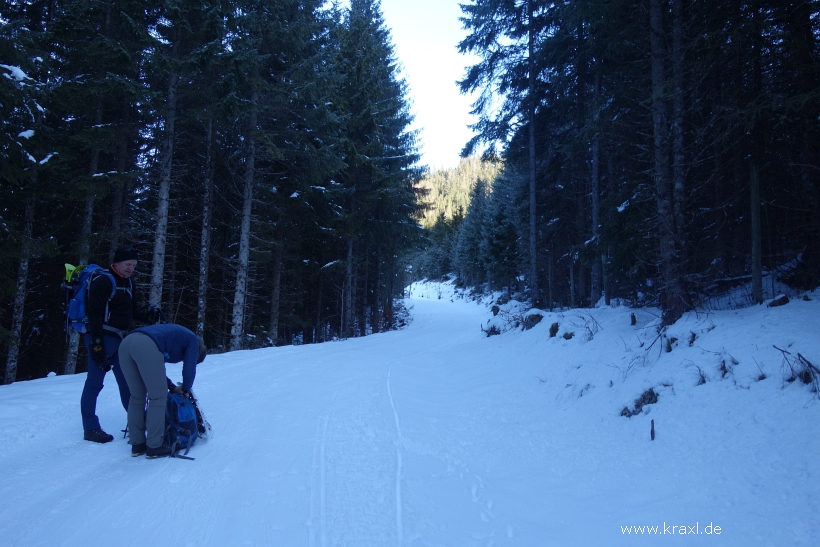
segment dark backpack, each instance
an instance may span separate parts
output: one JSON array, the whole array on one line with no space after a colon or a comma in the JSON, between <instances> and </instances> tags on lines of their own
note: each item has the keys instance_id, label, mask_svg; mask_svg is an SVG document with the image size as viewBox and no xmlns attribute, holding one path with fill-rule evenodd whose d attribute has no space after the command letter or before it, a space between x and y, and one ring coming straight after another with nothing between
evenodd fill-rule
<instances>
[{"instance_id":1,"label":"dark backpack","mask_svg":"<svg viewBox=\"0 0 820 547\"><path fill-rule=\"evenodd\" d=\"M83 265L76 267L65 263L66 273L65 281L62 285L66 292L66 331L71 328L80 333L88 333L87 297L91 281L101 275L105 275L110 279L112 288L109 300L116 294L116 283L112 274L96 264Z\"/></svg>"},{"instance_id":2,"label":"dark backpack","mask_svg":"<svg viewBox=\"0 0 820 547\"><path fill-rule=\"evenodd\" d=\"M188 397L176 393L168 392L166 405L164 442L171 450L171 457L193 460L195 459L186 455L198 438L209 438L212 430L210 425L199 409L197 401L192 391ZM129 431L126 424L123 438L129 437ZM180 455L179 451L184 448L185 452Z\"/></svg>"},{"instance_id":3,"label":"dark backpack","mask_svg":"<svg viewBox=\"0 0 820 547\"><path fill-rule=\"evenodd\" d=\"M210 425L204 418L197 406L196 400L193 394L188 397L175 393L169 393L167 399L165 441L171 449L171 457L182 457L187 459L187 453L198 438L206 438L210 432ZM185 449L181 456L177 453Z\"/></svg>"}]
</instances>

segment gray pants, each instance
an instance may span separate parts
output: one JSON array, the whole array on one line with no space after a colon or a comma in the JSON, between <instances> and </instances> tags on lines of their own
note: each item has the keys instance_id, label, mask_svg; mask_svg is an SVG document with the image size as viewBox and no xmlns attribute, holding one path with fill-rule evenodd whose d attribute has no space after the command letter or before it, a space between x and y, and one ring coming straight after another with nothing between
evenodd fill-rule
<instances>
[{"instance_id":1,"label":"gray pants","mask_svg":"<svg viewBox=\"0 0 820 547\"><path fill-rule=\"evenodd\" d=\"M131 393L127 413L127 419L129 434L129 444L135 445L143 443L152 448L156 448L162 446L165 427L165 415L168 387L166 377L164 356L150 337L141 333L133 333L125 337L119 348L119 356L120 366ZM145 409L146 395L148 399L147 413Z\"/></svg>"}]
</instances>

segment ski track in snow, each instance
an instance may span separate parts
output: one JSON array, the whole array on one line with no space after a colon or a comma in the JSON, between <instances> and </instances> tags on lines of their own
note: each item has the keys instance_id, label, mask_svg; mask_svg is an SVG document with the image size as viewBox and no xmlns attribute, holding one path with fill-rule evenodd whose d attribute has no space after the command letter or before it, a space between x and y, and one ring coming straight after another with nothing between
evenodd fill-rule
<instances>
[{"instance_id":1,"label":"ski track in snow","mask_svg":"<svg viewBox=\"0 0 820 547\"><path fill-rule=\"evenodd\" d=\"M783 380L783 357L772 344L820 362L820 295L778 308L686 316L668 333L680 340L672 352L646 351L655 337L653 310L605 309L551 313L535 328L488 338L477 328L491 317L485 306L455 298L445 287L416 286L411 301L413 321L407 329L339 342L211 355L199 368L195 388L215 434L190 450L196 461L134 459L120 433L126 419L111 374L99 399L98 414L115 441L101 446L81 440L79 401L84 375L54 377L0 387L0 543L1 547L192 546L422 547L676 545L812 547L820 535L820 485L816 468L820 404L806 386ZM713 523L724 527L721 536L636 538L622 535L621 525L664 524L688 525ZM618 415L650 386L658 391L659 401L631 419ZM181 366L168 365L169 377L179 379ZM656 441L649 441L649 419L655 419ZM547 335L552 322L562 325L558 337ZM571 330L577 335L568 341L560 335ZM633 310L639 325L628 324Z\"/></svg>"},{"instance_id":2,"label":"ski track in snow","mask_svg":"<svg viewBox=\"0 0 820 547\"><path fill-rule=\"evenodd\" d=\"M399 417L395 405L390 386L390 378L392 370L392 365L388 368L387 385L387 391L393 413L396 428L397 438L395 445L396 447L396 458L397 462L395 488L397 545L400 547L403 542L402 502L401 491L402 457L401 448L402 450L402 436Z\"/></svg>"},{"instance_id":3,"label":"ski track in snow","mask_svg":"<svg viewBox=\"0 0 820 547\"><path fill-rule=\"evenodd\" d=\"M318 515L320 546L325 547L327 543L326 534L326 466L325 457L327 429L330 416L326 415L321 418L317 428L317 439L314 443L313 461L310 484L310 517L307 523L309 530L309 546L316 547L316 527L317 517L316 504L318 503ZM318 489L318 502L315 495Z\"/></svg>"},{"instance_id":4,"label":"ski track in snow","mask_svg":"<svg viewBox=\"0 0 820 547\"><path fill-rule=\"evenodd\" d=\"M325 415L322 420L321 431L321 439L319 460L320 464L320 519L321 543L322 547L326 547L327 543L327 526L326 503L326 445L327 429L329 417Z\"/></svg>"}]
</instances>

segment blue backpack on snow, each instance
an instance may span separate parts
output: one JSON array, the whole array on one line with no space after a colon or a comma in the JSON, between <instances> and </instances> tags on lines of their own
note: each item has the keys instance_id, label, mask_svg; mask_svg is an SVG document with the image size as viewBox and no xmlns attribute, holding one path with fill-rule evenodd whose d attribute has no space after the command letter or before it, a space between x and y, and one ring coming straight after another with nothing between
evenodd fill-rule
<instances>
[{"instance_id":1,"label":"blue backpack on snow","mask_svg":"<svg viewBox=\"0 0 820 547\"><path fill-rule=\"evenodd\" d=\"M170 392L167 398L166 412L165 441L171 450L171 457L187 459L194 459L187 456L188 451L198 438L208 438L212 430L210 425L200 410L195 396L192 391L188 397L181 394ZM181 454L179 453L182 449L186 450Z\"/></svg>"},{"instance_id":2,"label":"blue backpack on snow","mask_svg":"<svg viewBox=\"0 0 820 547\"><path fill-rule=\"evenodd\" d=\"M175 393L169 393L167 398L166 415L166 424L165 441L171 449L171 456L176 458L181 449L185 449L184 455L187 455L189 449L195 442L199 435L197 410L192 400L183 395Z\"/></svg>"}]
</instances>

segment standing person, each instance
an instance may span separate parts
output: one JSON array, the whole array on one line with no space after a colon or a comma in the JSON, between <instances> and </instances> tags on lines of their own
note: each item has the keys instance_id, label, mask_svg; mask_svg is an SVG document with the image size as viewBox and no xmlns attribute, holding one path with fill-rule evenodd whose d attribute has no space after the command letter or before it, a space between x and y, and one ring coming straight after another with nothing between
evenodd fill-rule
<instances>
[{"instance_id":1,"label":"standing person","mask_svg":"<svg viewBox=\"0 0 820 547\"><path fill-rule=\"evenodd\" d=\"M96 413L97 398L104 385L103 381L108 370L112 369L118 386L123 407L127 410L130 395L126 381L121 372L117 352L125 332L131 327L132 317L148 323L156 321L160 311L154 308L138 309L135 303L132 277L139 258L137 250L131 245L121 245L115 251L112 263L107 270L116 282L113 288L110 275L97 274L90 283L87 297L88 333L83 337L88 353L88 372L81 397L81 410L84 433L84 440L100 443L111 442L113 437L102 429Z\"/></svg>"},{"instance_id":2,"label":"standing person","mask_svg":"<svg viewBox=\"0 0 820 547\"><path fill-rule=\"evenodd\" d=\"M206 348L203 341L187 328L172 323L142 327L134 330L123 341L119 350L121 367L131 393L128 411L129 442L134 457L144 454L149 458L170 456L171 448L163 443L167 397L170 383L166 376L165 363L183 362L182 373L182 385L173 387L174 391L187 396L192 388L196 373L196 366L203 361L206 355ZM145 408L146 395L148 399L147 412Z\"/></svg>"}]
</instances>

